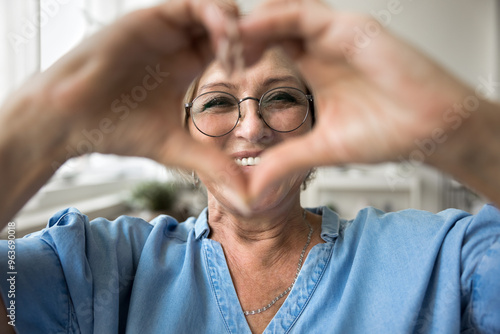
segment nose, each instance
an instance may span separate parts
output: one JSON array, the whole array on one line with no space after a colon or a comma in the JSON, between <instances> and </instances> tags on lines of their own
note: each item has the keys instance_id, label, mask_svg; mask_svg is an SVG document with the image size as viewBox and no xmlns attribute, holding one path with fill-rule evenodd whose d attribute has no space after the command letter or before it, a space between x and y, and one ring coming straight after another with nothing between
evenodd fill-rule
<instances>
[{"instance_id":1,"label":"nose","mask_svg":"<svg viewBox=\"0 0 500 334\"><path fill-rule=\"evenodd\" d=\"M240 109L240 119L234 131L236 136L243 138L253 143L259 142L266 138L270 137L272 135L272 131L264 122L259 112L259 100L252 97L248 97L239 101Z\"/></svg>"}]
</instances>

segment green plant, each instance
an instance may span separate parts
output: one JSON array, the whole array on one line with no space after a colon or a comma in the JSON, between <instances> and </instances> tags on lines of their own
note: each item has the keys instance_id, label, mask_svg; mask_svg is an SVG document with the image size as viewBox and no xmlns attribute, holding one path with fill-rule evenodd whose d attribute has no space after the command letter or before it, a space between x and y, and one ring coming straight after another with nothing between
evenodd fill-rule
<instances>
[{"instance_id":1,"label":"green plant","mask_svg":"<svg viewBox=\"0 0 500 334\"><path fill-rule=\"evenodd\" d=\"M148 181L140 184L132 191L131 200L133 206L140 209L158 212L159 211L169 211L173 209L177 198L177 185L171 182Z\"/></svg>"},{"instance_id":2,"label":"green plant","mask_svg":"<svg viewBox=\"0 0 500 334\"><path fill-rule=\"evenodd\" d=\"M326 208L327 207L331 210L338 213L339 212L337 206L333 203L329 202L331 203L326 204Z\"/></svg>"}]
</instances>

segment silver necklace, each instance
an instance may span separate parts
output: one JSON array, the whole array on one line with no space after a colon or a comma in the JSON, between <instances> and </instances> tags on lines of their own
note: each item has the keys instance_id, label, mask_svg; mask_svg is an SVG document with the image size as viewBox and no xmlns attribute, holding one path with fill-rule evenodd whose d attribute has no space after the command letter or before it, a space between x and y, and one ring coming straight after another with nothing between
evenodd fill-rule
<instances>
[{"instance_id":1,"label":"silver necklace","mask_svg":"<svg viewBox=\"0 0 500 334\"><path fill-rule=\"evenodd\" d=\"M293 281L291 285L284 291L279 295L272 300L271 302L259 309L250 311L244 311L244 315L247 316L252 315L259 314L267 310L273 306L276 302L285 296L290 292L294 285L296 281L302 266L303 260L306 250L310 243L313 231L312 227L306 219L306 210L304 210L303 219L306 223L309 228L309 231L306 244L302 250L299 260L295 276Z\"/></svg>"}]
</instances>

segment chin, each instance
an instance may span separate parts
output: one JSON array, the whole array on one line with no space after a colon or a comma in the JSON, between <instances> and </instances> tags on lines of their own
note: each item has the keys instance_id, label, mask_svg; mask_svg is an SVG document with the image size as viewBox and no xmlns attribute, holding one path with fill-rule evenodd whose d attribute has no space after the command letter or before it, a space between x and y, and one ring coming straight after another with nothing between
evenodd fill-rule
<instances>
[{"instance_id":1,"label":"chin","mask_svg":"<svg viewBox=\"0 0 500 334\"><path fill-rule=\"evenodd\" d=\"M277 212L283 210L288 210L297 200L300 204L300 192L301 186L306 176L301 174L289 178L278 185L271 187L250 207L251 215L261 215L266 213ZM210 185L206 185L209 196L211 196L225 208L229 211L235 214L238 214L238 209L231 204L231 200L216 190L216 187L211 187Z\"/></svg>"}]
</instances>

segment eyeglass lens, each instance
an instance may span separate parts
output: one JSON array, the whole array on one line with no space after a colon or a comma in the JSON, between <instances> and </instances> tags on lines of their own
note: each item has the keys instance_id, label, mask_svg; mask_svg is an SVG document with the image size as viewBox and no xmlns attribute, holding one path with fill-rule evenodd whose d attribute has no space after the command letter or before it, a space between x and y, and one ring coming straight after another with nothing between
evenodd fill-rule
<instances>
[{"instance_id":1,"label":"eyeglass lens","mask_svg":"<svg viewBox=\"0 0 500 334\"><path fill-rule=\"evenodd\" d=\"M307 98L303 92L295 88L287 87L273 89L265 93L261 98L259 108L263 121L272 129L279 132L289 132L295 130L304 123L307 116L309 106ZM203 133L210 136L222 136L233 130L237 125L239 118L239 111L238 100L230 94L223 92L208 92L197 97L193 102L191 109L191 116L196 127Z\"/></svg>"}]
</instances>

